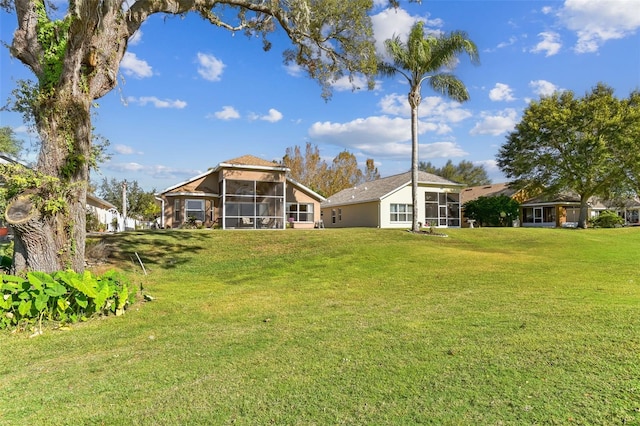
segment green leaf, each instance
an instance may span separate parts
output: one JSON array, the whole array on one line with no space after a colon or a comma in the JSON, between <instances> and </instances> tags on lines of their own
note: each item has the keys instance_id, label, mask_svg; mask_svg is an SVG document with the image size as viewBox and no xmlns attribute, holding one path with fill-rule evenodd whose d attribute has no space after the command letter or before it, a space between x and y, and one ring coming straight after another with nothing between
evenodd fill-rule
<instances>
[{"instance_id":1,"label":"green leaf","mask_svg":"<svg viewBox=\"0 0 640 426\"><path fill-rule=\"evenodd\" d=\"M12 299L11 295L6 294L1 297L0 300L0 309L8 310L11 308L12 304ZM8 296L10 297L5 297Z\"/></svg>"},{"instance_id":2,"label":"green leaf","mask_svg":"<svg viewBox=\"0 0 640 426\"><path fill-rule=\"evenodd\" d=\"M18 311L22 317L27 316L27 315L30 311L32 306L32 301L30 300L23 300L18 306Z\"/></svg>"},{"instance_id":3,"label":"green leaf","mask_svg":"<svg viewBox=\"0 0 640 426\"><path fill-rule=\"evenodd\" d=\"M27 291L23 291L18 294L18 298L21 300L28 300L32 299L32 295Z\"/></svg>"},{"instance_id":4,"label":"green leaf","mask_svg":"<svg viewBox=\"0 0 640 426\"><path fill-rule=\"evenodd\" d=\"M128 300L129 295L128 286L125 284L123 284L122 288L118 293L118 302L117 309L124 309L125 306Z\"/></svg>"},{"instance_id":5,"label":"green leaf","mask_svg":"<svg viewBox=\"0 0 640 426\"><path fill-rule=\"evenodd\" d=\"M79 274L72 271L63 271L56 273L55 278L58 278L64 282L71 287L76 289L90 298L95 298L97 295L97 289L96 291L97 281L94 279L87 279L86 272L83 276L82 281L79 277ZM91 276L89 272L89 277Z\"/></svg>"},{"instance_id":6,"label":"green leaf","mask_svg":"<svg viewBox=\"0 0 640 426\"><path fill-rule=\"evenodd\" d=\"M48 284L44 291L44 293L52 297L59 297L66 294L67 292L67 288L63 285L59 283L54 281L52 284Z\"/></svg>"},{"instance_id":7,"label":"green leaf","mask_svg":"<svg viewBox=\"0 0 640 426\"><path fill-rule=\"evenodd\" d=\"M75 295L75 300L78 305L79 306L83 308L87 308L88 304L88 299L86 295L80 293Z\"/></svg>"},{"instance_id":8,"label":"green leaf","mask_svg":"<svg viewBox=\"0 0 640 426\"><path fill-rule=\"evenodd\" d=\"M95 298L94 297L94 302L96 307L96 311L101 311L104 306L106 301L111 295L110 287L107 285L103 285L99 293L98 292Z\"/></svg>"},{"instance_id":9,"label":"green leaf","mask_svg":"<svg viewBox=\"0 0 640 426\"><path fill-rule=\"evenodd\" d=\"M45 294L39 294L34 300L34 305L37 311L40 312L44 310L47 306L49 300L49 296Z\"/></svg>"},{"instance_id":10,"label":"green leaf","mask_svg":"<svg viewBox=\"0 0 640 426\"><path fill-rule=\"evenodd\" d=\"M41 278L42 275L47 275L41 272L28 272L27 277L29 283L36 289L40 291L42 291L44 286L44 282Z\"/></svg>"},{"instance_id":11,"label":"green leaf","mask_svg":"<svg viewBox=\"0 0 640 426\"><path fill-rule=\"evenodd\" d=\"M67 309L68 305L68 303L66 300L62 299L57 299L57 306L60 313L64 313Z\"/></svg>"}]
</instances>

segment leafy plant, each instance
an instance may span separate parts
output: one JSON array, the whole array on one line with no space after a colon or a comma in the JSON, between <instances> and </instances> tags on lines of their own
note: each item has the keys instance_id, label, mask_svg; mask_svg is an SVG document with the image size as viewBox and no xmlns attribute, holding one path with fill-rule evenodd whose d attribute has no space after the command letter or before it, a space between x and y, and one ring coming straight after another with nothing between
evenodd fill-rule
<instances>
[{"instance_id":1,"label":"leafy plant","mask_svg":"<svg viewBox=\"0 0 640 426\"><path fill-rule=\"evenodd\" d=\"M599 216L591 220L591 224L595 227L608 228L613 228L617 226L622 226L625 220L616 213L612 211L604 211L599 214Z\"/></svg>"},{"instance_id":2,"label":"leafy plant","mask_svg":"<svg viewBox=\"0 0 640 426\"><path fill-rule=\"evenodd\" d=\"M26 277L2 275L0 286L0 329L7 328L25 329L37 325L41 331L43 321L55 322L63 324L84 321L93 316L114 314L122 315L128 305L135 300L128 281L121 273L110 271L101 276L95 276L87 271L81 274L71 271L61 271L51 274L40 272L29 272Z\"/></svg>"}]
</instances>

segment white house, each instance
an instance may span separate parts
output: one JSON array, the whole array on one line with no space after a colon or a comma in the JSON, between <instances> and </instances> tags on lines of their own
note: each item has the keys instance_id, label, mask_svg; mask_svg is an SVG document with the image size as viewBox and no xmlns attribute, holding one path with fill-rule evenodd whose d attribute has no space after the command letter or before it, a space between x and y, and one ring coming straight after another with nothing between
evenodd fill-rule
<instances>
[{"instance_id":1,"label":"white house","mask_svg":"<svg viewBox=\"0 0 640 426\"><path fill-rule=\"evenodd\" d=\"M321 203L322 220L325 227L367 227L390 228L411 228L412 222L413 208L411 190L411 172L404 173L364 183L355 187L346 189L331 196ZM459 184L429 173L419 171L418 188L418 219L424 226L447 227L461 227L460 192L465 185Z\"/></svg>"}]
</instances>

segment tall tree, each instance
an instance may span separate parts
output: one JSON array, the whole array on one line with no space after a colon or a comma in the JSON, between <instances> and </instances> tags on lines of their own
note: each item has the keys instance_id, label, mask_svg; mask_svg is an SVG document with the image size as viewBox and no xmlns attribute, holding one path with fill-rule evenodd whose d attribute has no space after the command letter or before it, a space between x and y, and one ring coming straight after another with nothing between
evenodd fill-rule
<instances>
[{"instance_id":1,"label":"tall tree","mask_svg":"<svg viewBox=\"0 0 640 426\"><path fill-rule=\"evenodd\" d=\"M123 199L123 188L126 183L126 205L127 216L139 218L146 220L154 220L160 212L160 208L157 204L154 197L155 189L151 191L144 191L139 185L137 181L127 181L103 178L100 184L97 188L97 192L100 197L114 205L120 212L124 211L122 203Z\"/></svg>"},{"instance_id":2,"label":"tall tree","mask_svg":"<svg viewBox=\"0 0 640 426\"><path fill-rule=\"evenodd\" d=\"M327 179L328 167L327 163L321 158L319 150L317 146L307 142L305 149L304 156L299 146L291 147L287 148L282 164L290 169L290 177L320 194L323 190Z\"/></svg>"},{"instance_id":3,"label":"tall tree","mask_svg":"<svg viewBox=\"0 0 640 426\"><path fill-rule=\"evenodd\" d=\"M325 192L328 196L334 194L344 189L355 186L364 181L364 174L359 168L355 155L345 150L339 153L333 160L329 173L329 178Z\"/></svg>"},{"instance_id":4,"label":"tall tree","mask_svg":"<svg viewBox=\"0 0 640 426\"><path fill-rule=\"evenodd\" d=\"M38 187L25 188L19 202L8 207L15 233L15 253L25 260L21 268L48 272L68 268L80 271L84 269L85 223L86 194L90 166L93 161L91 110L93 102L110 92L116 86L119 67L127 48L128 41L147 19L154 14L182 15L193 11L213 25L235 32L241 31L248 35L261 37L266 51L271 47L267 35L279 26L292 42L292 48L285 52L285 61L296 63L321 85L324 97L330 96L330 83L341 76L362 72L370 77L368 86L372 87L376 63L371 24L368 12L373 5L370 0L339 2L332 0L276 0L267 2L250 0L188 0L166 1L149 0L125 1L69 0L64 18L56 19L46 0L0 0L0 7L15 14L17 26L10 49L12 55L29 68L37 79L37 83L21 82L15 92L15 107L32 120L42 142L35 170L42 176L58 180L56 194L38 194ZM45 208L52 197L62 207L53 210ZM13 215L15 209L21 210L21 215Z\"/></svg>"},{"instance_id":5,"label":"tall tree","mask_svg":"<svg viewBox=\"0 0 640 426\"><path fill-rule=\"evenodd\" d=\"M491 183L491 181L485 169L482 165L474 165L471 161L462 160L458 165L454 165L452 160L448 160L446 164L442 168L437 167L430 162L419 162L419 170L434 174L453 181L471 186L487 185Z\"/></svg>"},{"instance_id":6,"label":"tall tree","mask_svg":"<svg viewBox=\"0 0 640 426\"><path fill-rule=\"evenodd\" d=\"M364 181L368 182L380 179L380 174L377 167L375 165L375 161L372 159L367 159L366 161L364 175Z\"/></svg>"},{"instance_id":7,"label":"tall tree","mask_svg":"<svg viewBox=\"0 0 640 426\"><path fill-rule=\"evenodd\" d=\"M22 151L23 145L22 141L17 138L12 128L8 126L3 126L5 127L0 127L0 152L8 154L14 157L18 157Z\"/></svg>"},{"instance_id":8,"label":"tall tree","mask_svg":"<svg viewBox=\"0 0 640 426\"><path fill-rule=\"evenodd\" d=\"M456 31L446 35L429 35L425 37L423 23L419 21L412 28L409 34L407 42L403 43L398 36L385 41L385 47L391 58L391 62L382 62L377 65L379 73L386 76L393 76L399 74L407 80L410 88L408 96L408 100L411 110L412 157L411 162L413 216L412 229L415 233L419 231L417 190L418 186L418 109L421 102L421 84L426 81L433 90L459 102L469 100L469 95L464 83L449 71L455 66L458 56L462 53L467 53L472 62L476 63L479 59L477 47L463 31Z\"/></svg>"},{"instance_id":9,"label":"tall tree","mask_svg":"<svg viewBox=\"0 0 640 426\"><path fill-rule=\"evenodd\" d=\"M515 130L508 135L506 143L500 148L497 157L498 166L516 187L538 187L546 193L553 195L566 191L573 191L580 196L580 213L577 225L584 229L587 225L587 210L589 197L607 195L611 190L631 183L634 179L629 170L638 170L638 159L637 152L640 136L640 112L636 93L627 100L616 99L610 87L600 83L582 98L576 97L572 91L558 92L529 104ZM635 146L635 152L625 152Z\"/></svg>"}]
</instances>

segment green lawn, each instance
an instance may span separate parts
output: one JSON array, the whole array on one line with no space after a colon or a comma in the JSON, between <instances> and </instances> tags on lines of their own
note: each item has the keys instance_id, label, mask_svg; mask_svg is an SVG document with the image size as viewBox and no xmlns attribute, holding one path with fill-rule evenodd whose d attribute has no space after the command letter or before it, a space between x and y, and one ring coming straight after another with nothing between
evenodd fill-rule
<instances>
[{"instance_id":1,"label":"green lawn","mask_svg":"<svg viewBox=\"0 0 640 426\"><path fill-rule=\"evenodd\" d=\"M114 262L156 299L131 308L126 315L73 326L70 331L49 330L38 338L0 333L1 352L0 425L79 425L292 424L315 425L338 424L471 424L640 424L640 231L640 227L610 230L484 229L449 230L446 239L393 230L171 231L120 234L112 237ZM149 274L144 276L134 254L139 253Z\"/></svg>"}]
</instances>

